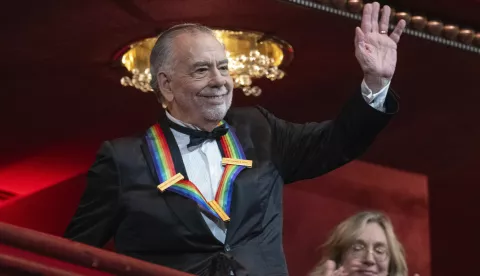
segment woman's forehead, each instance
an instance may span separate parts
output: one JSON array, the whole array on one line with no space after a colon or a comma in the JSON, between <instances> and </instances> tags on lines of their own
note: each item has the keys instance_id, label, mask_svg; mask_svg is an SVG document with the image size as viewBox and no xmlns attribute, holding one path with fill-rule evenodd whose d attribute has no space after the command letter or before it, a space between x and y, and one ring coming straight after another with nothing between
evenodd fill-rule
<instances>
[{"instance_id":1,"label":"woman's forehead","mask_svg":"<svg viewBox=\"0 0 480 276\"><path fill-rule=\"evenodd\" d=\"M382 243L386 244L387 243L387 239L386 234L383 228L377 223L368 223L362 227L358 232L357 236L355 238L356 241L361 241L368 244Z\"/></svg>"}]
</instances>

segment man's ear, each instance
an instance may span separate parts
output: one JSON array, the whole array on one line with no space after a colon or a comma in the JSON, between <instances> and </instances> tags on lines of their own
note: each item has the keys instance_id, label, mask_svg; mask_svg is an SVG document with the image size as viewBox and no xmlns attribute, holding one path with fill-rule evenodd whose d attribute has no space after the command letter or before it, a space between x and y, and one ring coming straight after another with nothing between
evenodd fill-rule
<instances>
[{"instance_id":1,"label":"man's ear","mask_svg":"<svg viewBox=\"0 0 480 276\"><path fill-rule=\"evenodd\" d=\"M174 96L171 87L171 80L169 76L164 72L159 72L157 75L157 80L161 96L162 96L164 101L169 102L173 101Z\"/></svg>"}]
</instances>

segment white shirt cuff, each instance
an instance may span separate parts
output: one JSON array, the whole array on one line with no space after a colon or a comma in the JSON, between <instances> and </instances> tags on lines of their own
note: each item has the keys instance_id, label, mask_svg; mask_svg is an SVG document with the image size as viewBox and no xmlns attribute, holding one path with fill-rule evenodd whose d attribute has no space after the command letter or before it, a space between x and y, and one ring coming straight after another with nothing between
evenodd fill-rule
<instances>
[{"instance_id":1,"label":"white shirt cuff","mask_svg":"<svg viewBox=\"0 0 480 276\"><path fill-rule=\"evenodd\" d=\"M379 91L377 93L373 93L371 89L369 88L365 82L365 80L363 80L361 85L361 89L363 97L368 104L372 107L382 112L386 112L385 111L384 103L389 89L390 83L390 81Z\"/></svg>"}]
</instances>

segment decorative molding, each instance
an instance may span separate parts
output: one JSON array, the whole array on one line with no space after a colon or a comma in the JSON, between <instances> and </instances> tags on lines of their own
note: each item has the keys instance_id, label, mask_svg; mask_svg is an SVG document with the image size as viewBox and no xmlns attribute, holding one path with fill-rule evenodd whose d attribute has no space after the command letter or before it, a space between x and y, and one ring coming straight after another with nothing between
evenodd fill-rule
<instances>
[{"instance_id":1,"label":"decorative molding","mask_svg":"<svg viewBox=\"0 0 480 276\"><path fill-rule=\"evenodd\" d=\"M397 12L392 8L391 20L396 21L403 19L407 21L407 27L404 31L404 34L414 36L459 49L480 54L480 32L476 32L471 29L461 29L456 25L446 24L445 26L442 22L435 20L428 21L425 17L415 15L413 16L406 12ZM302 6L338 15L360 21L363 8L363 0L279 0L292 3ZM396 25L390 24L388 29L393 30Z\"/></svg>"}]
</instances>

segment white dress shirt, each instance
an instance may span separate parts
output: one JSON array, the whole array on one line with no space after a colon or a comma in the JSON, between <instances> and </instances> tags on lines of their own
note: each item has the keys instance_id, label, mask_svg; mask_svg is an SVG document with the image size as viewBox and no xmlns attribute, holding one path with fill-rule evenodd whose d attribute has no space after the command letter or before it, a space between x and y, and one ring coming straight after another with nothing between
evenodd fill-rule
<instances>
[{"instance_id":1,"label":"white dress shirt","mask_svg":"<svg viewBox=\"0 0 480 276\"><path fill-rule=\"evenodd\" d=\"M215 140L208 140L201 144L195 147L187 147L190 141L189 136L173 129L171 129L179 148L186 170L188 178L192 183L196 185L207 201L214 200L224 169L221 163L222 158L221 153ZM363 80L361 87L362 94L365 100L369 105L378 110L384 112L384 102L389 88L390 82L382 89L378 93L373 93ZM214 221L202 213L203 218L215 237L221 242L225 244L226 232L226 227L222 220ZM175 118L170 113L166 112L167 117L173 122L183 126L195 129L199 128L181 121Z\"/></svg>"},{"instance_id":2,"label":"white dress shirt","mask_svg":"<svg viewBox=\"0 0 480 276\"><path fill-rule=\"evenodd\" d=\"M179 148L185 167L188 178L199 190L203 195L207 201L214 200L224 169L221 162L222 158L221 153L215 140L207 140L200 145L188 148L187 146L190 141L189 135L171 129ZM203 218L215 237L224 244L226 235L226 228L222 220L214 221L202 213ZM197 129L198 128L180 121L166 112L167 117L173 122L186 127Z\"/></svg>"}]
</instances>

